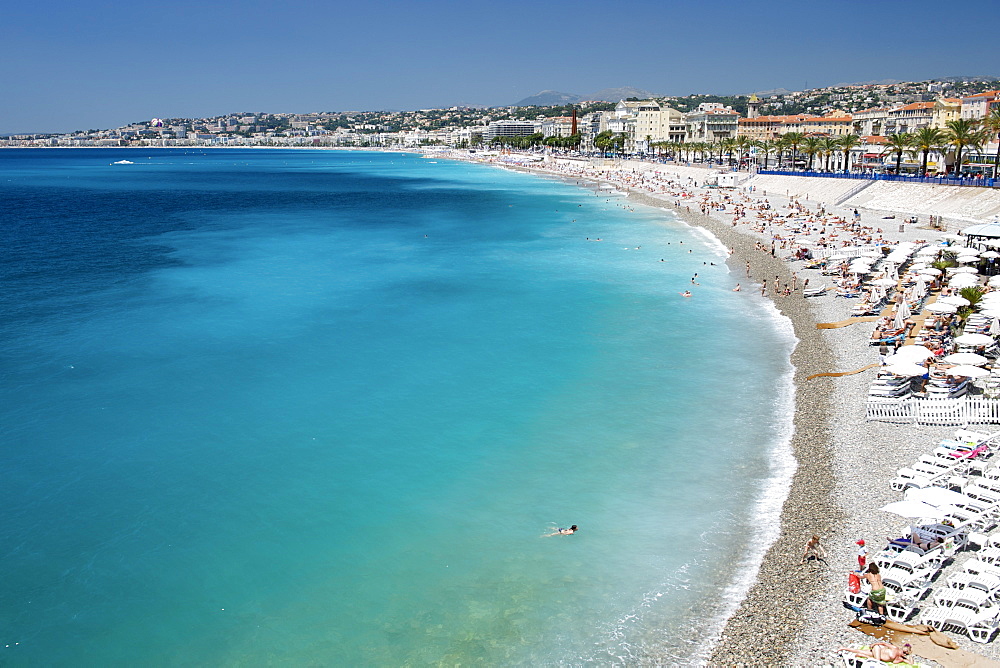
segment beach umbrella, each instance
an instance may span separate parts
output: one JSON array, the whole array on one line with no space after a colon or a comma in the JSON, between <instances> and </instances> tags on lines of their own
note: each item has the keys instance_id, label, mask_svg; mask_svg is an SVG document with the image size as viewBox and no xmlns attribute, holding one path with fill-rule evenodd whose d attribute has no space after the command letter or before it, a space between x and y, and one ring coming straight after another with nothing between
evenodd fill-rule
<instances>
[{"instance_id":1,"label":"beach umbrella","mask_svg":"<svg viewBox=\"0 0 1000 668\"><path fill-rule=\"evenodd\" d=\"M952 353L943 358L943 361L951 364L964 365L970 365L979 366L987 363L989 360L984 356L969 352L962 352L958 353Z\"/></svg>"},{"instance_id":2,"label":"beach umbrella","mask_svg":"<svg viewBox=\"0 0 1000 668\"><path fill-rule=\"evenodd\" d=\"M979 378L990 375L990 372L979 367L967 365L961 365L947 369L946 374L950 376L960 377Z\"/></svg>"},{"instance_id":3,"label":"beach umbrella","mask_svg":"<svg viewBox=\"0 0 1000 668\"><path fill-rule=\"evenodd\" d=\"M897 349L892 359L912 361L922 361L933 356L933 352L923 346L915 345L904 345Z\"/></svg>"},{"instance_id":4,"label":"beach umbrella","mask_svg":"<svg viewBox=\"0 0 1000 668\"><path fill-rule=\"evenodd\" d=\"M871 284L886 287L893 287L897 285L897 281L890 278L880 278L872 281L871 280Z\"/></svg>"},{"instance_id":5,"label":"beach umbrella","mask_svg":"<svg viewBox=\"0 0 1000 668\"><path fill-rule=\"evenodd\" d=\"M926 305L924 309L932 313L947 313L952 314L957 312L958 307L952 304L946 303L939 301Z\"/></svg>"},{"instance_id":6,"label":"beach umbrella","mask_svg":"<svg viewBox=\"0 0 1000 668\"><path fill-rule=\"evenodd\" d=\"M988 346L994 344L995 340L990 336L982 334L976 334L964 334L959 336L954 339L955 342L961 345L978 346Z\"/></svg>"},{"instance_id":7,"label":"beach umbrella","mask_svg":"<svg viewBox=\"0 0 1000 668\"><path fill-rule=\"evenodd\" d=\"M993 276L988 279L987 284L992 287L1000 287L1000 275L996 275L998 276Z\"/></svg>"},{"instance_id":8,"label":"beach umbrella","mask_svg":"<svg viewBox=\"0 0 1000 668\"><path fill-rule=\"evenodd\" d=\"M883 370L894 375L906 377L911 377L922 376L928 372L928 369L913 362L909 361L895 361L882 368Z\"/></svg>"},{"instance_id":9,"label":"beach umbrella","mask_svg":"<svg viewBox=\"0 0 1000 668\"><path fill-rule=\"evenodd\" d=\"M938 276L942 273L939 269L932 267L928 267L918 270L919 274L931 276Z\"/></svg>"},{"instance_id":10,"label":"beach umbrella","mask_svg":"<svg viewBox=\"0 0 1000 668\"><path fill-rule=\"evenodd\" d=\"M905 299L897 306L897 312L901 314L904 319L911 317L912 313Z\"/></svg>"},{"instance_id":11,"label":"beach umbrella","mask_svg":"<svg viewBox=\"0 0 1000 668\"><path fill-rule=\"evenodd\" d=\"M978 278L970 274L958 274L949 280L949 286L961 288L962 287L970 287L978 285Z\"/></svg>"},{"instance_id":12,"label":"beach umbrella","mask_svg":"<svg viewBox=\"0 0 1000 668\"><path fill-rule=\"evenodd\" d=\"M966 495L947 489L939 487L926 487L924 488L913 488L907 489L904 493L904 499L910 501L922 502L936 507L948 505L963 504L968 504L972 499Z\"/></svg>"},{"instance_id":13,"label":"beach umbrella","mask_svg":"<svg viewBox=\"0 0 1000 668\"><path fill-rule=\"evenodd\" d=\"M920 501L903 499L905 500L893 502L882 507L881 511L892 513L908 519L924 518L931 519L940 519L944 517L946 512L935 507L927 503Z\"/></svg>"},{"instance_id":14,"label":"beach umbrella","mask_svg":"<svg viewBox=\"0 0 1000 668\"><path fill-rule=\"evenodd\" d=\"M899 330L904 328L906 324L906 319L898 308L895 313L892 325L894 329Z\"/></svg>"},{"instance_id":15,"label":"beach umbrella","mask_svg":"<svg viewBox=\"0 0 1000 668\"><path fill-rule=\"evenodd\" d=\"M959 267L948 270L954 274L978 274L978 272L975 268L971 267Z\"/></svg>"},{"instance_id":16,"label":"beach umbrella","mask_svg":"<svg viewBox=\"0 0 1000 668\"><path fill-rule=\"evenodd\" d=\"M995 336L1000 335L1000 321L997 317L993 317L988 331L990 335Z\"/></svg>"},{"instance_id":17,"label":"beach umbrella","mask_svg":"<svg viewBox=\"0 0 1000 668\"><path fill-rule=\"evenodd\" d=\"M981 253L981 258L992 259L1000 258L1000 253L992 250Z\"/></svg>"},{"instance_id":18,"label":"beach umbrella","mask_svg":"<svg viewBox=\"0 0 1000 668\"><path fill-rule=\"evenodd\" d=\"M963 297L955 295L950 296L942 297L938 299L938 303L945 303L950 304L961 307L962 306L966 306L972 304L969 300Z\"/></svg>"}]
</instances>

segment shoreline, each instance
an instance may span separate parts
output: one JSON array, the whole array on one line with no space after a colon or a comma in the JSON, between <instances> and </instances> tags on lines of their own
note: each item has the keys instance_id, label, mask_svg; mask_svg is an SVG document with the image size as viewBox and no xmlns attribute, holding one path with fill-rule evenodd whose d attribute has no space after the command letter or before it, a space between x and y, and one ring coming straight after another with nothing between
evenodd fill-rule
<instances>
[{"instance_id":1,"label":"shoreline","mask_svg":"<svg viewBox=\"0 0 1000 668\"><path fill-rule=\"evenodd\" d=\"M831 527L843 518L834 496L835 483L830 427L832 419L833 387L830 383L806 383L807 376L836 368L836 357L816 326L817 321L807 301L801 297L780 300L766 296L778 313L789 321L797 340L789 360L793 366L792 429L789 445L796 465L781 505L777 538L767 546L759 560L749 562L755 571L750 584L739 602L722 621L716 635L710 638L710 649L697 657L710 665L743 665L788 664L793 646L806 619L805 600L821 591L822 585L807 568L789 573L786 564L799 561L802 544L815 532L827 541L835 537ZM548 177L610 185L626 195L627 201L672 212L684 223L704 230L732 252L726 262L733 276L741 276L749 262L752 284L777 276L790 282L792 272L787 262L755 249L760 238L708 215L703 215L646 192L621 186L610 179L561 175L542 168L523 165L495 165L503 168ZM786 605L787 591L796 591L802 598L802 605ZM760 638L769 638L767 643L758 642Z\"/></svg>"},{"instance_id":2,"label":"shoreline","mask_svg":"<svg viewBox=\"0 0 1000 668\"><path fill-rule=\"evenodd\" d=\"M775 648L790 648L805 620L805 606L785 605L788 590L794 591L805 600L820 591L820 584L807 568L789 572L785 564L798 562L802 545L814 531L827 541L833 537L829 527L843 519L834 499L833 455L830 440L832 384L806 382L807 376L835 368L836 359L817 325L807 300L797 297L786 299L768 298L778 312L790 322L797 340L790 361L794 369L792 432L789 444L797 465L781 506L777 539L767 547L759 562L753 582L712 643L712 653L706 658L710 665L734 665L787 664L790 653ZM736 277L750 264L751 281L755 284L774 276L790 282L791 270L785 261L754 249L757 238L714 218L673 206L676 215L687 224L703 228L733 252L726 262ZM667 202L646 193L627 191L629 200L662 209ZM769 643L760 643L758 639L767 637Z\"/></svg>"},{"instance_id":3,"label":"shoreline","mask_svg":"<svg viewBox=\"0 0 1000 668\"><path fill-rule=\"evenodd\" d=\"M783 298L775 294L773 280L811 279L814 288L830 281L818 271L806 269L804 262L772 255L766 247L773 237L747 219L735 225L729 218L733 213L709 206L702 214L694 194L718 202L723 195L769 200L773 211L799 205L849 219L851 209L794 192L816 186L796 181L795 177L753 177L728 190L697 187L713 170L654 163L613 163L602 166L551 163L503 164L454 154L447 156L569 181L588 181L615 188L632 202L674 212L681 221L702 229L734 252L726 263L735 277L742 277L749 261L752 281L758 290L762 279L770 282L767 298L791 323L798 341L789 359L794 367L794 405L791 447L797 464L788 493L781 506L779 532L758 563L746 560L753 584L697 659L700 665L841 665L838 647L865 645L870 639L847 625L854 617L842 607L847 573L856 567L854 541L865 537L878 552L885 537L901 530L901 520L877 509L901 496L887 485L894 471L928 452L938 440L953 435L955 428L866 421L864 415L870 373L808 380L810 374L855 369L879 361L878 350L868 344L874 325L865 322L838 329L817 329L816 324L848 319L854 302L832 296L805 299L800 289ZM908 217L908 212L860 205L862 225L889 243L924 239L933 244L947 231L902 224L896 217ZM1000 665L1000 641L985 645L951 634L960 648L980 657L983 665ZM804 544L813 533L819 535L828 555L826 564L799 566ZM686 194L683 200L662 186L666 177ZM969 223L945 217L952 227ZM924 666L948 665L922 659ZM752 193L745 187L761 179Z\"/></svg>"}]
</instances>

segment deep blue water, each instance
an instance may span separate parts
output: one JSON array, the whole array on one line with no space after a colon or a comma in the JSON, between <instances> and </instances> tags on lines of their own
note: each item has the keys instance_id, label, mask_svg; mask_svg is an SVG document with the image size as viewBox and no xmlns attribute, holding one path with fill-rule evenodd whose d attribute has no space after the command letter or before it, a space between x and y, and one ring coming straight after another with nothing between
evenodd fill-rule
<instances>
[{"instance_id":1,"label":"deep blue water","mask_svg":"<svg viewBox=\"0 0 1000 668\"><path fill-rule=\"evenodd\" d=\"M0 151L0 442L3 446L0 539L0 665L366 665L594 663L647 660L684 661L732 599L765 531L755 523L773 504L774 479L787 474L790 332L750 290L738 293L716 244L661 210L628 207L625 199L495 168L396 154L261 150L79 150ZM581 526L576 536L542 538L552 524Z\"/></svg>"}]
</instances>

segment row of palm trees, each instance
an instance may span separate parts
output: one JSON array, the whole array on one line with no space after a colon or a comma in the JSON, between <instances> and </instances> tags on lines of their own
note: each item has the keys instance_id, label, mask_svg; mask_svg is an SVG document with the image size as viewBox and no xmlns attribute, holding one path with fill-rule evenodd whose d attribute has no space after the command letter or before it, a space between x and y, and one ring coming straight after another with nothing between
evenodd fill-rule
<instances>
[{"instance_id":1,"label":"row of palm trees","mask_svg":"<svg viewBox=\"0 0 1000 668\"><path fill-rule=\"evenodd\" d=\"M658 153L689 161L695 155L705 160L711 156L721 162L725 156L732 165L735 156L740 159L748 155L751 148L756 148L757 155L762 157L761 168L767 169L770 156L776 156L779 170L786 158L794 163L803 155L808 157L807 169L812 171L814 162L817 158L821 161L820 168L829 172L831 160L836 156L842 156L841 165L845 173L850 171L850 152L863 143L862 137L853 134L836 137L819 137L791 131L775 139L753 140L745 136L723 139L714 143L694 142L651 142L647 135L647 145ZM903 155L922 156L921 174L926 173L929 154L935 152L946 154L955 151L956 171L961 171L963 153L970 148L979 149L1000 136L1000 107L993 109L990 115L981 120L963 119L948 121L945 129L924 128L912 133L900 133L887 136L881 151L882 156L896 155L896 173L900 172ZM997 170L1000 165L1000 145L999 143L993 177L997 178Z\"/></svg>"}]
</instances>

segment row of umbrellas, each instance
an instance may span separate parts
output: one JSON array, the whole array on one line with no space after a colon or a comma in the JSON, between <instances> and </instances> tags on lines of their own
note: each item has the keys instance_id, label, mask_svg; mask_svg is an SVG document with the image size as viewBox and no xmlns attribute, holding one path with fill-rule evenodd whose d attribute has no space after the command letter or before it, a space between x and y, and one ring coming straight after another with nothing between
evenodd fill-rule
<instances>
[{"instance_id":1,"label":"row of umbrellas","mask_svg":"<svg viewBox=\"0 0 1000 668\"><path fill-rule=\"evenodd\" d=\"M893 355L886 358L885 370L894 375L910 377L921 376L928 373L928 368L922 365L925 360L933 356L932 352L923 346L909 345L900 347ZM946 370L946 374L957 377L981 378L991 373L980 366L988 362L987 358L975 353L961 352L951 354L943 358L944 362L956 365ZM963 334L954 340L962 345L981 346L991 345L995 340L990 336L979 334Z\"/></svg>"}]
</instances>

